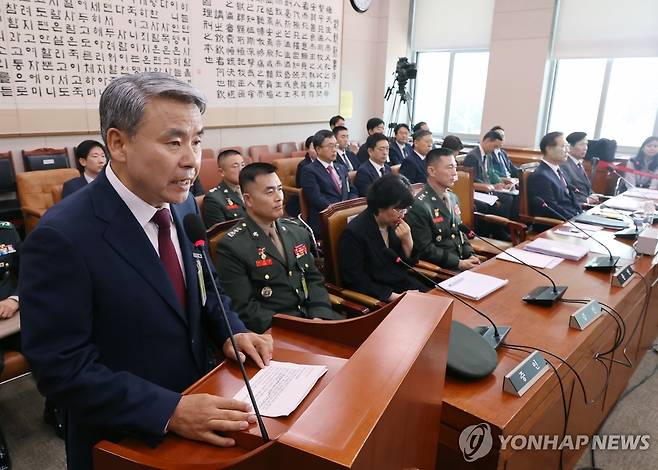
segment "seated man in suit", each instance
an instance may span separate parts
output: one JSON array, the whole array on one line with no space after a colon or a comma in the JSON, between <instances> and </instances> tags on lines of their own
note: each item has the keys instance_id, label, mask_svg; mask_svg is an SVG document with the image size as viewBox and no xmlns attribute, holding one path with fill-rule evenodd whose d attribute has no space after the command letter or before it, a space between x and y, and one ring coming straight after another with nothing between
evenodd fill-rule
<instances>
[{"instance_id":1,"label":"seated man in suit","mask_svg":"<svg viewBox=\"0 0 658 470\"><path fill-rule=\"evenodd\" d=\"M453 152L453 156L457 157L461 152L463 150L464 146L461 140L458 136L453 135L449 135L444 138L442 143L441 148L447 148Z\"/></svg>"},{"instance_id":2,"label":"seated man in suit","mask_svg":"<svg viewBox=\"0 0 658 470\"><path fill-rule=\"evenodd\" d=\"M345 125L345 118L340 115L336 115L332 117L331 117L329 121L329 125L331 130L335 130L333 129L338 126L344 127Z\"/></svg>"},{"instance_id":3,"label":"seated man in suit","mask_svg":"<svg viewBox=\"0 0 658 470\"><path fill-rule=\"evenodd\" d=\"M366 197L371 184L383 176L391 173L391 168L386 162L389 152L389 140L384 134L374 134L369 136L364 145L368 148L369 159L360 166L357 172L354 184L358 191L359 197Z\"/></svg>"},{"instance_id":4,"label":"seated man in suit","mask_svg":"<svg viewBox=\"0 0 658 470\"><path fill-rule=\"evenodd\" d=\"M306 228L294 219L283 219L283 196L282 187L274 166L267 163L251 163L240 174L240 185L243 189L247 214L243 222L239 223L222 238L217 247L217 269L219 278L241 319L251 331L263 332L271 327L273 314L278 313L307 318L341 319L339 315L332 310L328 294L324 286L324 280L317 268L312 254L313 248L312 240Z\"/></svg>"},{"instance_id":5,"label":"seated man in suit","mask_svg":"<svg viewBox=\"0 0 658 470\"><path fill-rule=\"evenodd\" d=\"M425 160L426 156L432 148L433 144L433 140L432 133L427 130L419 130L413 134L413 153L402 162L400 169L400 174L406 177L412 183L426 183L427 179Z\"/></svg>"},{"instance_id":6,"label":"seated man in suit","mask_svg":"<svg viewBox=\"0 0 658 470\"><path fill-rule=\"evenodd\" d=\"M436 264L444 268L454 270L466 270L477 266L480 262L468 240L459 229L461 222L461 212L459 206L459 199L451 190L457 178L457 165L451 150L444 148L438 148L430 151L426 159L428 178L427 183L421 192L417 194L413 206L406 215L405 219L411 229L415 249L420 259Z\"/></svg>"},{"instance_id":7,"label":"seated man in suit","mask_svg":"<svg viewBox=\"0 0 658 470\"><path fill-rule=\"evenodd\" d=\"M413 265L418 261L413 255L413 241L410 229L403 218L409 208L413 203L413 197L408 187L395 175L386 175L377 180L371 187L367 197L368 205L366 209L348 223L341 235L338 249L341 275L345 287L376 298L385 302L394 300L407 290L419 290L425 292L428 288L409 274L402 265L395 264L385 250L390 249L408 264Z\"/></svg>"},{"instance_id":8,"label":"seated man in suit","mask_svg":"<svg viewBox=\"0 0 658 470\"><path fill-rule=\"evenodd\" d=\"M528 178L528 197L531 215L556 218L555 214L544 206L544 203L553 210L561 214L563 218L570 219L583 211L575 200L574 194L570 191L568 183L560 165L566 161L566 144L564 136L561 132L551 132L542 137L540 144L540 149L543 156L542 161Z\"/></svg>"},{"instance_id":9,"label":"seated man in suit","mask_svg":"<svg viewBox=\"0 0 658 470\"><path fill-rule=\"evenodd\" d=\"M589 178L583 167L583 162L587 152L588 144L587 134L584 132L573 132L565 138L569 145L569 150L566 161L560 165L566 179L570 186L569 188L573 193L576 202L580 207L584 204L596 204L600 203L598 195L592 193L592 186Z\"/></svg>"},{"instance_id":10,"label":"seated man in suit","mask_svg":"<svg viewBox=\"0 0 658 470\"><path fill-rule=\"evenodd\" d=\"M62 189L62 198L63 198L82 188L95 179L102 171L106 163L106 156L104 148L102 144L93 140L85 140L78 145L75 150L75 156L78 167L82 174L81 176L65 182Z\"/></svg>"},{"instance_id":11,"label":"seated man in suit","mask_svg":"<svg viewBox=\"0 0 658 470\"><path fill-rule=\"evenodd\" d=\"M408 142L410 132L409 127L403 123L395 126L394 131L394 138L391 139L389 155L389 164L392 166L399 165L413 153L413 148Z\"/></svg>"},{"instance_id":12,"label":"seated man in suit","mask_svg":"<svg viewBox=\"0 0 658 470\"><path fill-rule=\"evenodd\" d=\"M309 224L316 236L320 234L320 212L333 203L357 197L357 190L349 181L346 168L342 164L335 165L336 155L336 140L332 132L328 130L320 130L313 136L313 146L317 154L317 159L303 168L301 178L301 186L309 206Z\"/></svg>"},{"instance_id":13,"label":"seated man in suit","mask_svg":"<svg viewBox=\"0 0 658 470\"><path fill-rule=\"evenodd\" d=\"M519 177L520 169L513 164L505 151L502 147L505 137L505 130L500 126L495 126L490 130L496 132L500 135L501 139L494 151L494 158L492 159L492 163L497 174L503 181Z\"/></svg>"},{"instance_id":14,"label":"seated man in suit","mask_svg":"<svg viewBox=\"0 0 658 470\"><path fill-rule=\"evenodd\" d=\"M218 223L244 217L244 204L241 190L239 184L239 173L245 165L243 156L237 150L229 149L221 152L217 158L218 171L222 177L222 181L217 187L213 188L205 195L203 205L204 221L207 229Z\"/></svg>"},{"instance_id":15,"label":"seated man in suit","mask_svg":"<svg viewBox=\"0 0 658 470\"><path fill-rule=\"evenodd\" d=\"M427 123L423 121L420 121L414 125L412 129L413 133L415 133L421 130L428 131L430 131L429 127Z\"/></svg>"},{"instance_id":16,"label":"seated man in suit","mask_svg":"<svg viewBox=\"0 0 658 470\"><path fill-rule=\"evenodd\" d=\"M353 181L356 175L356 172L360 165L359 160L349 147L349 132L347 128L343 126L335 126L332 131L337 141L337 155L336 162L341 163L347 168L350 181Z\"/></svg>"},{"instance_id":17,"label":"seated man in suit","mask_svg":"<svg viewBox=\"0 0 658 470\"><path fill-rule=\"evenodd\" d=\"M245 429L256 420L246 403L208 394L181 394L185 390L217 365L210 340L229 358L236 359L219 307L222 301L240 350L262 368L268 363L272 349L272 336L249 333L224 294L216 295L209 279L216 271L199 272L193 255L198 251L185 234L183 220L189 213L198 216L198 209L189 190L200 168L203 130L202 114L207 103L201 92L187 83L159 71L118 76L105 87L99 105L101 134L111 157L110 163L92 184L52 206L22 245L19 284L22 352L27 358L40 391L66 411L66 446L68 469L92 469L92 446L104 439L141 438L154 446L167 432L219 446L233 446L235 440L217 433Z\"/></svg>"},{"instance_id":18,"label":"seated man in suit","mask_svg":"<svg viewBox=\"0 0 658 470\"><path fill-rule=\"evenodd\" d=\"M366 125L367 131L368 136L379 133L380 134L384 134L385 130L385 123L381 118L373 117L368 120ZM368 160L368 151L364 143L359 149L356 155L360 163L361 164Z\"/></svg>"}]
</instances>

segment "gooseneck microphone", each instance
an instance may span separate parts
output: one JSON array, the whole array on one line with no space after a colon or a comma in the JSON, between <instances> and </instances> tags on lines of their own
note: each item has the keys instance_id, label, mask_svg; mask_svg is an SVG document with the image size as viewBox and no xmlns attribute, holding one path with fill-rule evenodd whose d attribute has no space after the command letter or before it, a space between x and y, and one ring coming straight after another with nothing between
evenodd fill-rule
<instances>
[{"instance_id":1,"label":"gooseneck microphone","mask_svg":"<svg viewBox=\"0 0 658 470\"><path fill-rule=\"evenodd\" d=\"M537 204L548 210L555 215L561 220L568 223L584 234L590 239L593 240L604 248L608 252L609 256L603 256L595 258L584 267L589 270L609 271L614 270L620 258L612 255L612 253L608 247L600 241L593 237L588 233L570 220L566 219L563 215L553 208L540 197L536 196L534 199Z\"/></svg>"},{"instance_id":2,"label":"gooseneck microphone","mask_svg":"<svg viewBox=\"0 0 658 470\"><path fill-rule=\"evenodd\" d=\"M206 272L211 281L215 295L216 295L225 325L227 329L234 353L244 381L255 413L262 437L265 442L269 442L270 439L251 388L250 383L243 364L240 358L240 352L220 295L207 258L203 249L207 245L206 230L201 218L197 214L191 213L185 216L183 222L186 234L189 240L194 244L196 250L195 258L202 258L204 262Z\"/></svg>"},{"instance_id":3,"label":"gooseneck microphone","mask_svg":"<svg viewBox=\"0 0 658 470\"><path fill-rule=\"evenodd\" d=\"M473 379L486 377L494 370L497 364L496 348L501 344L511 329L511 327L497 326L491 318L459 297L448 291L423 273L407 263L392 249L386 248L385 253L394 263L402 265L418 274L434 286L487 320L492 326L481 326L474 329L454 320L452 321L447 364L447 370L453 376L464 379Z\"/></svg>"},{"instance_id":4,"label":"gooseneck microphone","mask_svg":"<svg viewBox=\"0 0 658 470\"><path fill-rule=\"evenodd\" d=\"M544 306L550 306L557 301L562 298L568 286L557 286L551 277L508 252L498 247L494 244L483 238L478 235L462 222L459 226L459 230L469 238L477 238L490 246L514 259L549 280L552 286L540 286L532 290L521 299L528 303Z\"/></svg>"}]
</instances>

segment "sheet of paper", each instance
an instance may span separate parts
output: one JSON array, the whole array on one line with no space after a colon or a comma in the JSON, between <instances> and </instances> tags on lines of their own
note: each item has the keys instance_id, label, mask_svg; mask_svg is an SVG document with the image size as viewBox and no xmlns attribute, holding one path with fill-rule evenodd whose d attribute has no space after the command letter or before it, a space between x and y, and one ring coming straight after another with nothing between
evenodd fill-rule
<instances>
[{"instance_id":1,"label":"sheet of paper","mask_svg":"<svg viewBox=\"0 0 658 470\"><path fill-rule=\"evenodd\" d=\"M486 193L479 192L475 191L477 192L474 192L474 200L482 202L491 206L495 204L498 199L498 197L494 195Z\"/></svg>"},{"instance_id":2,"label":"sheet of paper","mask_svg":"<svg viewBox=\"0 0 658 470\"><path fill-rule=\"evenodd\" d=\"M585 233L581 232L574 228L559 228L555 230L554 229L554 233L565 236L567 236L584 239L590 238Z\"/></svg>"},{"instance_id":3,"label":"sheet of paper","mask_svg":"<svg viewBox=\"0 0 658 470\"><path fill-rule=\"evenodd\" d=\"M633 188L623 193L624 196L633 197L643 199L647 198L649 199L658 200L658 190L651 189L645 188Z\"/></svg>"},{"instance_id":4,"label":"sheet of paper","mask_svg":"<svg viewBox=\"0 0 658 470\"><path fill-rule=\"evenodd\" d=\"M604 207L608 207L614 209L630 211L635 211L639 209L642 202L637 199L622 196L618 196L610 199L602 204Z\"/></svg>"},{"instance_id":5,"label":"sheet of paper","mask_svg":"<svg viewBox=\"0 0 658 470\"><path fill-rule=\"evenodd\" d=\"M454 294L463 296L475 300L479 300L506 285L510 281L507 279L502 279L487 275L470 271L464 271L459 274L440 283L440 286Z\"/></svg>"},{"instance_id":6,"label":"sheet of paper","mask_svg":"<svg viewBox=\"0 0 658 470\"><path fill-rule=\"evenodd\" d=\"M547 255L559 257L572 260L578 260L585 256L588 252L588 248L580 245L575 245L570 243L542 238L538 238L524 246L524 250L540 253Z\"/></svg>"},{"instance_id":7,"label":"sheet of paper","mask_svg":"<svg viewBox=\"0 0 658 470\"><path fill-rule=\"evenodd\" d=\"M573 222L574 225L588 232L595 232L599 231L604 230L604 227L586 224L577 222ZM561 227L567 228L571 228L575 230L577 230L570 224L563 224Z\"/></svg>"},{"instance_id":8,"label":"sheet of paper","mask_svg":"<svg viewBox=\"0 0 658 470\"><path fill-rule=\"evenodd\" d=\"M288 416L294 411L308 394L320 377L326 373L328 369L323 365L304 365L284 362L270 361L270 365L258 371L250 381L251 387L260 412L263 416L271 417ZM245 402L250 403L248 392L245 385L233 398Z\"/></svg>"},{"instance_id":9,"label":"sheet of paper","mask_svg":"<svg viewBox=\"0 0 658 470\"><path fill-rule=\"evenodd\" d=\"M522 264L510 256L511 255L521 260L532 267L552 269L563 261L563 258L555 257L533 252L526 251L516 248L509 248L495 257L505 261L515 262L513 263Z\"/></svg>"}]
</instances>

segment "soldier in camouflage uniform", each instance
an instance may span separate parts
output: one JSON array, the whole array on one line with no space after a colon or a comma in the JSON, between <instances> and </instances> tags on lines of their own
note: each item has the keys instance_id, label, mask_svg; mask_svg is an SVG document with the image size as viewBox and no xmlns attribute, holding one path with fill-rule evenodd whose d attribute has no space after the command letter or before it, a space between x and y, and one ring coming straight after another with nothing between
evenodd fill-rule
<instances>
[{"instance_id":1,"label":"soldier in camouflage uniform","mask_svg":"<svg viewBox=\"0 0 658 470\"><path fill-rule=\"evenodd\" d=\"M245 215L243 199L239 184L239 174L244 166L244 160L241 154L235 150L225 150L218 155L218 165L219 171L223 178L222 182L216 187L211 189L206 195L204 199L203 210L203 216L206 227L209 228L215 224L226 221L241 218Z\"/></svg>"},{"instance_id":2,"label":"soldier in camouflage uniform","mask_svg":"<svg viewBox=\"0 0 658 470\"><path fill-rule=\"evenodd\" d=\"M254 163L247 166L240 174L240 183L244 193L247 214L243 222L239 223L222 238L217 247L217 270L222 286L231 299L233 307L247 327L254 332L263 332L271 326L272 316L276 313L308 318L341 319L340 315L332 310L323 277L316 267L312 251L313 244L308 230L296 220L279 218L283 215L283 198L280 181L272 165L265 163Z\"/></svg>"},{"instance_id":3,"label":"soldier in camouflage uniform","mask_svg":"<svg viewBox=\"0 0 658 470\"><path fill-rule=\"evenodd\" d=\"M404 218L411 228L414 245L414 249L421 259L438 265L446 269L459 270L470 269L479 264L479 259L474 255L474 251L468 240L459 229L461 222L461 213L457 196L450 190L457 178L456 167L456 162L451 150L442 148L430 150L426 158L428 177L427 183L421 192L417 194L413 206Z\"/></svg>"}]
</instances>

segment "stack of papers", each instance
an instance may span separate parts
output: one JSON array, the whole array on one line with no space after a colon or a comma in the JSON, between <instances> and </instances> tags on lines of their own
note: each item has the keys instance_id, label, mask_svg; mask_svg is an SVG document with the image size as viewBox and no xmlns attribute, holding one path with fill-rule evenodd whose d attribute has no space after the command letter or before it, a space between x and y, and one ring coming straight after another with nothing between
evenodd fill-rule
<instances>
[{"instance_id":1,"label":"stack of papers","mask_svg":"<svg viewBox=\"0 0 658 470\"><path fill-rule=\"evenodd\" d=\"M506 279L501 279L491 276L470 271L465 271L457 275L438 284L451 293L469 298L475 300L479 300L510 282Z\"/></svg>"},{"instance_id":2,"label":"stack of papers","mask_svg":"<svg viewBox=\"0 0 658 470\"><path fill-rule=\"evenodd\" d=\"M474 192L474 199L481 202L486 204L492 206L495 204L498 199L498 197L494 195L486 193L479 192L475 191L477 192Z\"/></svg>"},{"instance_id":3,"label":"stack of papers","mask_svg":"<svg viewBox=\"0 0 658 470\"><path fill-rule=\"evenodd\" d=\"M633 188L623 193L624 197L625 196L643 199L649 199L658 200L658 190L645 188Z\"/></svg>"},{"instance_id":4,"label":"stack of papers","mask_svg":"<svg viewBox=\"0 0 658 470\"><path fill-rule=\"evenodd\" d=\"M609 207L613 209L623 210L630 211L635 211L639 209L641 202L636 199L622 196L618 196L608 200L602 204L605 207Z\"/></svg>"},{"instance_id":5,"label":"stack of papers","mask_svg":"<svg viewBox=\"0 0 658 470\"><path fill-rule=\"evenodd\" d=\"M325 365L305 365L274 361L270 361L270 365L258 371L254 377L250 379L250 384L261 415L269 417L289 416L308 394L320 377L326 373L328 369ZM250 398L245 385L233 398L250 404Z\"/></svg>"},{"instance_id":6,"label":"stack of papers","mask_svg":"<svg viewBox=\"0 0 658 470\"><path fill-rule=\"evenodd\" d=\"M566 259L573 260L578 260L584 257L589 251L587 247L563 242L546 239L542 238L538 238L527 244L524 248L526 250L551 256L555 256Z\"/></svg>"},{"instance_id":7,"label":"stack of papers","mask_svg":"<svg viewBox=\"0 0 658 470\"><path fill-rule=\"evenodd\" d=\"M550 256L522 250L517 248L509 248L495 257L501 260L522 264L517 259L511 258L513 256L531 266L538 268L543 268L552 269L563 261L563 258Z\"/></svg>"}]
</instances>

